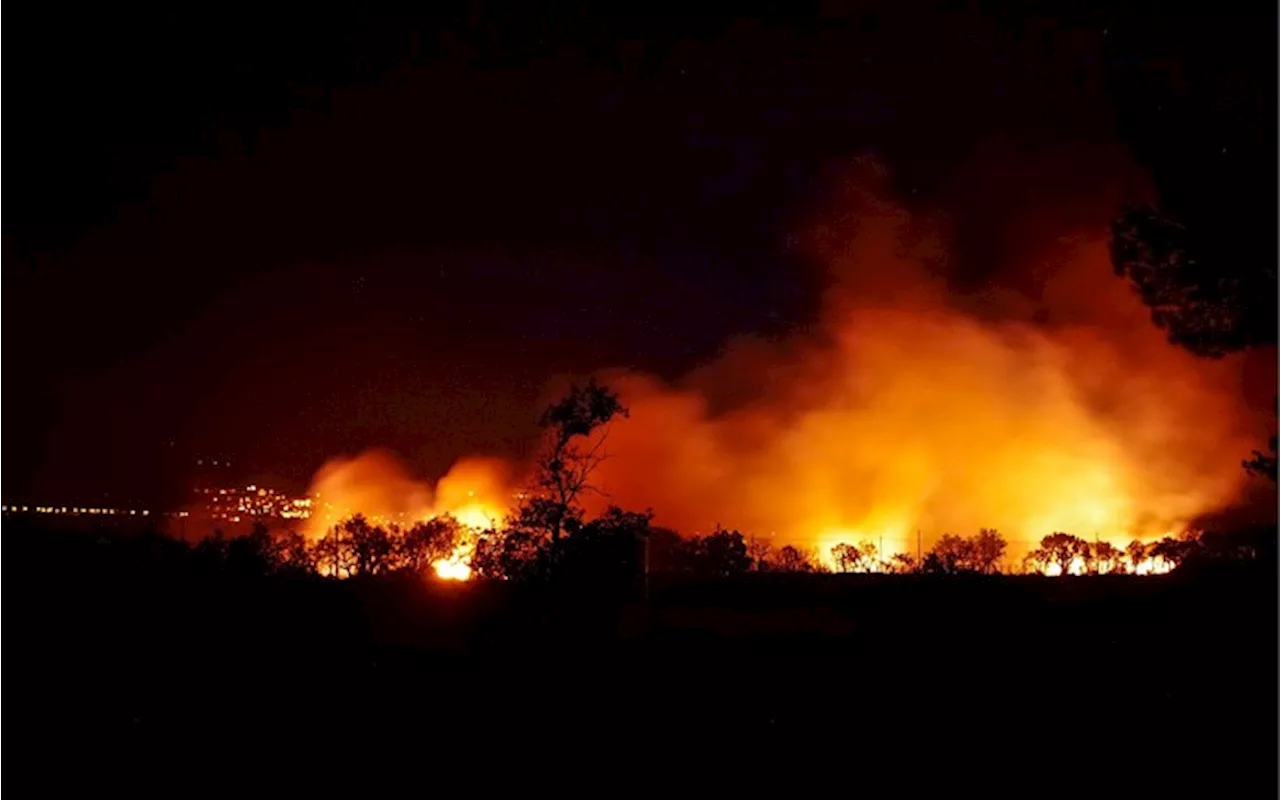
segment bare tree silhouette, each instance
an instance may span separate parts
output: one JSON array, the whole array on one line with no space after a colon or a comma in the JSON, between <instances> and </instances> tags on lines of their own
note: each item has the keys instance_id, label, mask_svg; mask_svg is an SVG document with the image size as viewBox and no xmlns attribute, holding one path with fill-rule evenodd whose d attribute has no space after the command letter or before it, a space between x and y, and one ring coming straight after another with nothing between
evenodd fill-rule
<instances>
[{"instance_id":1,"label":"bare tree silhouette","mask_svg":"<svg viewBox=\"0 0 1280 800\"><path fill-rule=\"evenodd\" d=\"M617 416L627 417L628 412L615 393L591 380L584 386L572 386L567 395L547 408L538 421L546 440L545 451L538 460L533 492L522 505L517 516L517 524L527 529L544 531L555 544L564 532L581 524L582 510L578 503L582 494L593 489L589 483L590 476L605 457L603 446L607 438L606 425ZM587 445L580 444L584 440L590 440L594 433L598 435L594 442Z\"/></svg>"}]
</instances>

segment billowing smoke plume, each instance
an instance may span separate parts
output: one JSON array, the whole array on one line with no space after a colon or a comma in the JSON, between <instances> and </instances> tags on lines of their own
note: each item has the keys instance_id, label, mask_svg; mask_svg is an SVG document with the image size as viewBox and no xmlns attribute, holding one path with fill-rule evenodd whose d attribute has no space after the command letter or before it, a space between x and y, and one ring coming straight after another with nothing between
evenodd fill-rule
<instances>
[{"instance_id":1,"label":"billowing smoke plume","mask_svg":"<svg viewBox=\"0 0 1280 800\"><path fill-rule=\"evenodd\" d=\"M852 184L834 224L820 226L809 239L832 273L820 322L815 332L779 343L747 341L731 346L719 360L672 386L646 375L612 374L632 417L613 426L599 480L613 503L656 510L658 523L686 531L707 530L717 524L823 547L839 540L879 539L889 551L913 551L918 529L927 543L944 532L974 533L981 527L999 527L1019 553L1051 531L1115 540L1162 535L1235 500L1245 479L1239 461L1260 439L1240 396L1240 359L1205 362L1167 344L1136 297L1111 273L1103 230L1054 241L1027 267L1047 276L1039 303L992 291L956 302L938 269L947 259L937 228L884 200L873 173Z\"/></svg>"},{"instance_id":2,"label":"billowing smoke plume","mask_svg":"<svg viewBox=\"0 0 1280 800\"><path fill-rule=\"evenodd\" d=\"M329 460L314 476L309 492L315 503L307 529L308 537L318 538L335 522L359 512L381 523L408 524L446 513L473 527L484 528L500 523L510 502L509 486L512 482L508 465L500 460L475 457L460 460L434 485L413 477L401 460L388 450L372 449L353 457L340 457Z\"/></svg>"},{"instance_id":3,"label":"billowing smoke plume","mask_svg":"<svg viewBox=\"0 0 1280 800\"><path fill-rule=\"evenodd\" d=\"M613 424L595 483L605 492L589 502L656 511L656 523L689 533L722 525L824 549L837 541L878 540L886 552L914 551L920 530L925 548L943 532L974 533L981 527L999 528L1016 556L1054 530L1117 541L1163 535L1236 500L1246 478L1239 461L1258 443L1261 428L1240 399L1241 360L1202 361L1168 344L1136 297L1110 271L1104 230L1087 230L1048 243L1025 268L1044 277L1037 302L995 290L958 295L946 286L947 244L941 228L884 199L881 174L865 167L834 213L806 239L831 274L819 322L812 330L783 341L744 340L731 344L718 359L671 385L646 374L604 371L603 378L622 394L631 416ZM332 482L387 511L418 513L444 498L447 476L432 497L377 455L328 467L317 478L317 488L328 493ZM489 461L471 466L459 486L485 484L486 499L501 507L509 476L521 474Z\"/></svg>"}]
</instances>

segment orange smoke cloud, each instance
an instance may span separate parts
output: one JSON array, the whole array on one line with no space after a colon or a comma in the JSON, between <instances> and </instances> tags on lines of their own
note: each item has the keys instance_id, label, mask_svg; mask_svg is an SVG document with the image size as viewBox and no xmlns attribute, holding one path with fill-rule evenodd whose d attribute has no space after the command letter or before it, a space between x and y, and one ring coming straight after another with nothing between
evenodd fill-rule
<instances>
[{"instance_id":1,"label":"orange smoke cloud","mask_svg":"<svg viewBox=\"0 0 1280 800\"><path fill-rule=\"evenodd\" d=\"M1247 479L1239 461L1264 438L1266 425L1249 412L1241 397L1242 359L1200 360L1168 344L1140 302L1110 270L1104 230L1085 230L1026 257L1025 272L1045 276L1037 299L991 287L976 297L949 292L945 277L948 250L942 228L884 199L882 173L851 183L841 211L807 240L831 274L822 312L814 329L781 341L745 339L673 385L635 371L601 373L631 411L610 427L606 459L593 480L604 494L587 498L593 512L609 503L657 512L656 523L689 533L721 525L825 550L838 541L877 541L884 554L915 551L918 530L925 549L944 532L972 533L985 526L1001 529L1015 559L1054 530L1118 542L1164 535L1237 500ZM498 516L510 506L512 468L493 460L463 460L432 489L411 479L388 455L374 452L322 468L312 489L364 513L426 516L446 510L486 509Z\"/></svg>"},{"instance_id":2,"label":"orange smoke cloud","mask_svg":"<svg viewBox=\"0 0 1280 800\"><path fill-rule=\"evenodd\" d=\"M917 530L923 530L924 548L946 531L973 533L983 526L1000 528L1017 557L1054 530L1119 542L1162 535L1237 500L1245 478L1239 460L1263 438L1240 397L1241 359L1203 361L1169 345L1125 284L1112 275L1103 231L1053 243L1031 267L1048 276L1039 306L1053 312L1049 320L1033 321L1035 308L1018 296L991 292L958 305L934 271L946 254L936 229L863 187L850 196L852 223L819 229L816 240L833 276L820 323L812 334L777 343L746 341L732 346L716 361L672 386L646 374L616 373L607 377L632 411L629 419L614 424L597 480L612 503L656 510L658 523L686 531L706 531L717 523L824 549L839 541L879 540L886 552L915 552Z\"/></svg>"},{"instance_id":3,"label":"orange smoke cloud","mask_svg":"<svg viewBox=\"0 0 1280 800\"><path fill-rule=\"evenodd\" d=\"M415 478L400 459L387 450L372 449L353 457L337 457L326 462L313 478L309 492L316 502L307 529L307 536L319 539L335 522L358 513L381 523L409 524L443 514L450 514L466 525L482 529L500 523L510 505L510 466L501 460L479 457L460 459L433 487L429 482Z\"/></svg>"}]
</instances>

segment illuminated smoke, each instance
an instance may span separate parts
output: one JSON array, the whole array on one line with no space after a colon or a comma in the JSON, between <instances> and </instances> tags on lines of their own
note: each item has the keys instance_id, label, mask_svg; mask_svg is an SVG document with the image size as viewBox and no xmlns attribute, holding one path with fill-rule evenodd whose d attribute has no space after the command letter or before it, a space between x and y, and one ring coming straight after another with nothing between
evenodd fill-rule
<instances>
[{"instance_id":1,"label":"illuminated smoke","mask_svg":"<svg viewBox=\"0 0 1280 800\"><path fill-rule=\"evenodd\" d=\"M983 527L999 528L1011 544L1009 556L1018 557L1055 530L1116 542L1157 537L1236 500L1245 477L1239 461L1259 439L1240 396L1241 359L1205 362L1167 344L1137 298L1111 272L1103 230L1054 241L1027 268L1049 276L1039 305L1052 311L1049 322L1033 322L1035 307L1017 295L992 292L957 302L936 270L947 254L937 227L912 217L863 178L846 195L835 224L819 227L810 240L831 271L821 322L812 333L780 342L746 340L733 344L715 361L671 386L650 375L620 372L607 375L632 413L613 427L598 481L613 502L632 508L653 507L657 523L688 532L710 530L716 523L825 550L838 541L871 540L888 552L915 552L919 530L925 551L945 531L973 534Z\"/></svg>"},{"instance_id":2,"label":"illuminated smoke","mask_svg":"<svg viewBox=\"0 0 1280 800\"><path fill-rule=\"evenodd\" d=\"M1167 344L1139 301L1110 270L1104 230L1084 229L1048 242L1021 267L1044 277L1038 301L992 287L976 296L950 292L944 276L948 248L941 227L884 199L883 176L874 169L851 182L838 208L806 238L813 253L827 265L830 281L818 325L784 341L738 340L713 361L671 385L647 374L605 370L601 376L622 395L631 417L613 424L596 483L606 494L588 499L595 512L608 503L657 512L655 523L691 533L721 525L825 550L838 541L873 541L885 555L929 547L943 532L969 534L994 526L1010 541L1009 563L1015 563L1042 537L1057 530L1118 543L1161 536L1236 501L1246 478L1239 461L1259 442L1261 429L1241 400L1241 359L1201 360ZM502 516L519 470L490 459L461 461L433 489L408 477L400 463L377 451L325 465L312 485L326 503L376 516L421 518L439 512Z\"/></svg>"},{"instance_id":3,"label":"illuminated smoke","mask_svg":"<svg viewBox=\"0 0 1280 800\"><path fill-rule=\"evenodd\" d=\"M506 463L496 459L473 457L460 460L433 486L428 482L414 478L401 460L388 450L372 449L355 456L330 459L314 476L309 492L316 505L307 528L308 538L319 538L337 521L359 513L379 524L409 524L443 514L451 514L466 526L484 529L502 521L510 502L510 471Z\"/></svg>"}]
</instances>

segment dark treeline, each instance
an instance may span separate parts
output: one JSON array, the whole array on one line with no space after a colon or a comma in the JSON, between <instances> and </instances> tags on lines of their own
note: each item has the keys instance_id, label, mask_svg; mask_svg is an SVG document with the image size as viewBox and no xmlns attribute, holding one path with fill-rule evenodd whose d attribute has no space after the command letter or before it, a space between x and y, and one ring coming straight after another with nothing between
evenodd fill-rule
<instances>
[{"instance_id":1,"label":"dark treeline","mask_svg":"<svg viewBox=\"0 0 1280 800\"><path fill-rule=\"evenodd\" d=\"M653 514L612 507L588 521L581 499L595 490L589 480L603 457L609 423L628 412L610 388L592 382L574 387L542 414L543 446L531 486L522 495L521 505L500 528L479 532L466 529L446 516L406 527L375 525L360 515L341 522L315 543L293 533L271 536L262 528L234 547L257 555L270 569L313 571L338 578L403 570L421 572L446 557L464 558L477 576L507 580L572 582L620 588L633 587L653 572L674 572L706 577L752 572L866 572L943 574L1017 572L1060 574L1160 573L1188 563L1265 558L1274 554L1274 532L1265 529L1183 534L1148 544L1135 540L1122 549L1107 542L1090 542L1065 532L1052 532L1018 562L1008 563L1008 542L995 529L983 529L970 538L948 533L932 544L927 554L881 553L873 542L841 542L824 555L790 544L775 549L768 540L717 527L713 533L686 538L652 525ZM212 551L231 546L217 536L199 546Z\"/></svg>"},{"instance_id":2,"label":"dark treeline","mask_svg":"<svg viewBox=\"0 0 1280 800\"><path fill-rule=\"evenodd\" d=\"M445 515L409 526L378 525L359 515L336 524L324 537L310 542L294 531L272 531L258 524L249 535L227 539L220 531L194 545L191 557L199 562L254 573L311 574L342 578L403 572L427 575L440 560L467 565L475 577L499 580L590 583L622 589L638 587L648 574L677 574L702 579L753 573L858 573L960 575L966 574L1133 575L1158 574L1182 567L1274 558L1274 528L1258 526L1219 531L1192 531L1147 543L1135 540L1123 548L1059 532L1048 535L1019 561L1006 558L1008 544L997 530L985 529L970 537L944 533L920 559L900 552L885 558L873 542L839 543L831 548L828 561L815 551L792 545L778 547L735 530L718 529L709 534L687 537L651 524L652 515L612 507L596 519L572 525L555 541L516 521L506 527L476 531Z\"/></svg>"},{"instance_id":3,"label":"dark treeline","mask_svg":"<svg viewBox=\"0 0 1280 800\"><path fill-rule=\"evenodd\" d=\"M548 446L529 498L500 530L477 534L444 517L402 529L347 519L316 541L259 528L247 536L186 542L158 535L110 536L23 528L32 520L11 518L4 530L19 604L9 618L10 668L10 776L52 795L122 790L133 796L189 794L225 780L233 790L374 794L389 779L398 791L503 791L588 784L594 792L622 793L635 775L673 790L782 783L791 792L812 781L880 794L973 791L1002 794L1273 796L1275 791L1275 529L1165 540L1135 555L1179 565L1169 574L1133 580L1114 565L1135 557L1060 533L1045 538L1034 557L1086 573L1068 580L994 572L1006 567L1006 543L996 531L941 537L921 561L884 559L867 543L842 543L831 555L839 571L904 571L907 575L823 574L814 554L724 529L688 539L652 526L651 515L615 509L588 520L579 502L599 453L590 435L622 409L607 391L591 385L570 395L543 417ZM470 547L475 581L435 580L431 565Z\"/></svg>"},{"instance_id":4,"label":"dark treeline","mask_svg":"<svg viewBox=\"0 0 1280 800\"><path fill-rule=\"evenodd\" d=\"M328 774L358 784L393 775L462 785L483 775L488 786L553 779L544 771L565 753L616 770L636 767L678 783L685 773L728 783L766 777L824 780L826 765L876 792L940 784L1014 793L1058 787L1103 795L1191 788L1230 797L1271 793L1275 771L1274 565L1260 560L1229 561L1140 580L1107 574L1075 578L834 575L695 569L652 572L646 594L571 581L507 580L439 581L404 568L335 580L264 557L261 535L191 545L155 534L119 538L6 527L10 558L24 564L20 611L11 618L10 686L24 689L10 709L14 776L36 776L47 789L127 787L133 794L164 794L211 770L242 783L267 774L301 787ZM1051 774L1046 753L1064 763L1088 752L1090 765ZM685 551L722 565L712 553L732 532ZM577 555L567 535L562 556L566 571ZM581 767L565 765L566 778L586 779ZM911 776L916 764L928 764L930 775Z\"/></svg>"}]
</instances>

